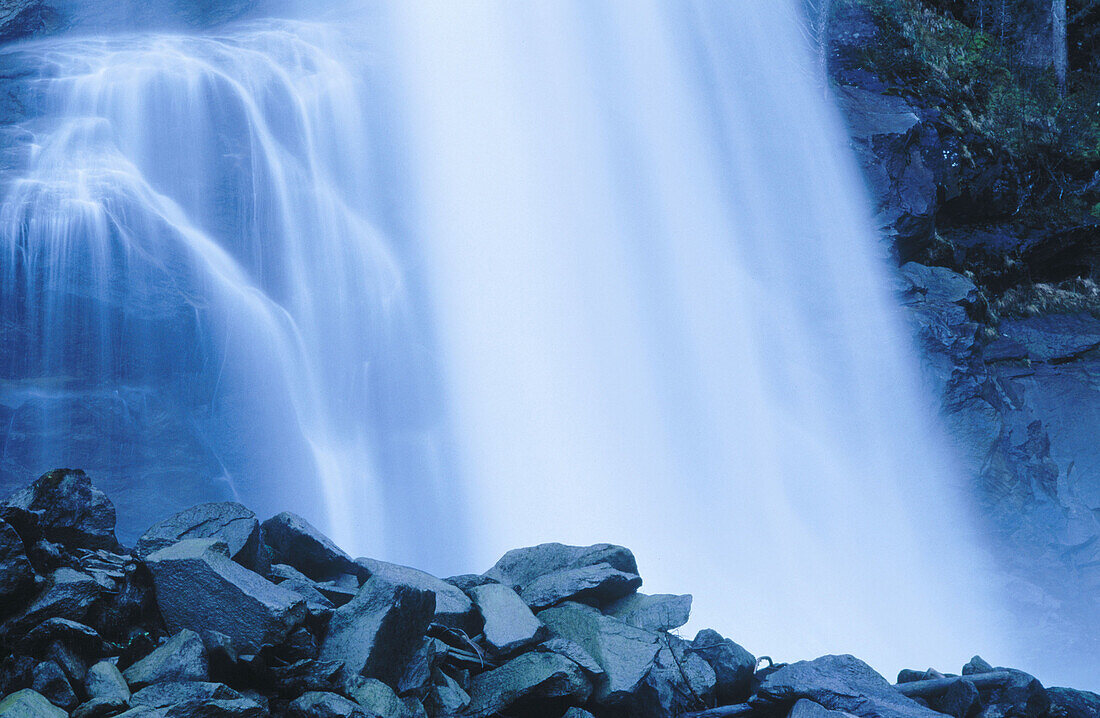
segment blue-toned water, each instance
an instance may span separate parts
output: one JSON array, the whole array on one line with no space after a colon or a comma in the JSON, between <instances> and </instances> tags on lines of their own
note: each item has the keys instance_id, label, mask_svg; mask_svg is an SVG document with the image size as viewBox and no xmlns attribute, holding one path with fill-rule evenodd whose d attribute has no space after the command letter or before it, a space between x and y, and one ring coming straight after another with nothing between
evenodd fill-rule
<instances>
[{"instance_id":1,"label":"blue-toned water","mask_svg":"<svg viewBox=\"0 0 1100 718\"><path fill-rule=\"evenodd\" d=\"M9 426L0 467L11 473L76 462L101 476L126 511L144 510L140 526L193 500L235 496L262 513L293 509L321 525L353 552L410 562L441 573L482 570L507 548L542 541L614 541L634 548L649 589L694 592L697 619L776 659L851 651L890 671L911 660L956 667L977 651L1010 660L959 479L937 436L840 130L801 42L793 2L394 2L246 20L197 34L149 30L69 36L26 44L4 55L13 104L0 221L0 330L5 340L0 398Z\"/></svg>"}]
</instances>

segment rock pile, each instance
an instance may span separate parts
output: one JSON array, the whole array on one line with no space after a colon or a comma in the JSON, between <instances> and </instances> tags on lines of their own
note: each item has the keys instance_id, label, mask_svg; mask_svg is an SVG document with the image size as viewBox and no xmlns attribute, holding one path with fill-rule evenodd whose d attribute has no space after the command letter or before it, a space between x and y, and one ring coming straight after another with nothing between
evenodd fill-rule
<instances>
[{"instance_id":1,"label":"rock pile","mask_svg":"<svg viewBox=\"0 0 1100 718\"><path fill-rule=\"evenodd\" d=\"M634 556L625 548L606 544L587 547L548 544L511 551L486 573L444 579L382 561L352 558L299 516L285 512L263 522L238 503L198 505L152 526L130 551L114 539L114 507L82 471L56 470L0 503L0 716L7 718L262 718L388 718L526 716L556 718L701 716L934 718L945 714L959 718L1081 718L1100 715L1100 696L1066 689L1048 689L1023 672L992 668L976 657L958 676L905 670L895 686L852 656L826 656L813 661L763 667L744 648L708 629L689 641L672 633L687 622L692 597L637 593L641 582Z\"/></svg>"}]
</instances>

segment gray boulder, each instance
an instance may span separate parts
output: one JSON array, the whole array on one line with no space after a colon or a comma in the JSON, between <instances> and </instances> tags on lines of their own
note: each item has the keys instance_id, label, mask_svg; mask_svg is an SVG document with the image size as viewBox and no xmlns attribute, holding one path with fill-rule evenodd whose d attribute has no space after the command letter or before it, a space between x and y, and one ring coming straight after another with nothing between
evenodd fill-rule
<instances>
[{"instance_id":1,"label":"gray boulder","mask_svg":"<svg viewBox=\"0 0 1100 718\"><path fill-rule=\"evenodd\" d=\"M200 681L170 680L153 684L134 693L130 701L132 706L154 709L165 709L173 705L206 701L236 700L243 697L238 692L220 683Z\"/></svg>"},{"instance_id":2,"label":"gray boulder","mask_svg":"<svg viewBox=\"0 0 1100 718\"><path fill-rule=\"evenodd\" d=\"M818 704L806 699L800 699L794 705L788 714L788 718L848 718L851 714L840 711L829 710Z\"/></svg>"},{"instance_id":3,"label":"gray boulder","mask_svg":"<svg viewBox=\"0 0 1100 718\"><path fill-rule=\"evenodd\" d=\"M578 665L593 679L595 685L600 685L607 674L600 664L583 648L575 642L555 635L538 646L536 650L555 653L564 656Z\"/></svg>"},{"instance_id":4,"label":"gray boulder","mask_svg":"<svg viewBox=\"0 0 1100 718\"><path fill-rule=\"evenodd\" d=\"M939 712L958 718L968 718L979 710L982 704L980 693L972 681L963 679L952 683L941 697L932 702L932 706Z\"/></svg>"},{"instance_id":5,"label":"gray boulder","mask_svg":"<svg viewBox=\"0 0 1100 718\"><path fill-rule=\"evenodd\" d=\"M43 696L31 689L24 689L9 695L0 701L0 716L7 718L69 718L66 711L53 705Z\"/></svg>"},{"instance_id":6,"label":"gray boulder","mask_svg":"<svg viewBox=\"0 0 1100 718\"><path fill-rule=\"evenodd\" d=\"M430 714L438 716L452 716L464 713L471 703L471 697L456 680L444 672L438 669L433 672L431 686L423 704Z\"/></svg>"},{"instance_id":7,"label":"gray boulder","mask_svg":"<svg viewBox=\"0 0 1100 718\"><path fill-rule=\"evenodd\" d=\"M390 583L378 577L373 577L367 580L353 599L333 613L327 633L321 645L318 658L323 661L343 661L350 673L379 679L390 685L396 685L410 659L419 647L435 612L435 593Z\"/></svg>"},{"instance_id":8,"label":"gray boulder","mask_svg":"<svg viewBox=\"0 0 1100 718\"><path fill-rule=\"evenodd\" d=\"M264 645L278 643L306 617L305 600L297 594L279 587L229 559L224 543L211 539L187 539L147 556L146 563L153 577L157 602L169 630L213 630L228 636L239 649L255 650Z\"/></svg>"},{"instance_id":9,"label":"gray boulder","mask_svg":"<svg viewBox=\"0 0 1100 718\"><path fill-rule=\"evenodd\" d=\"M289 705L289 717L294 718L368 718L362 707L356 703L335 693L314 691L303 694Z\"/></svg>"},{"instance_id":10,"label":"gray boulder","mask_svg":"<svg viewBox=\"0 0 1100 718\"><path fill-rule=\"evenodd\" d=\"M703 659L690 651L690 644L679 637L664 635L661 639L662 645L651 668L631 702L631 715L640 718L671 718L690 711L700 710L714 704L716 678L714 669Z\"/></svg>"},{"instance_id":11,"label":"gray boulder","mask_svg":"<svg viewBox=\"0 0 1100 718\"><path fill-rule=\"evenodd\" d=\"M190 701L176 704L168 708L164 714L164 718L264 718L267 714L261 706L253 701L242 697L233 699Z\"/></svg>"},{"instance_id":12,"label":"gray boulder","mask_svg":"<svg viewBox=\"0 0 1100 718\"><path fill-rule=\"evenodd\" d=\"M290 512L283 512L263 522L262 527L263 541L270 550L271 562L291 565L315 581L327 581L343 574L359 575L361 570L348 555L302 517Z\"/></svg>"},{"instance_id":13,"label":"gray boulder","mask_svg":"<svg viewBox=\"0 0 1100 718\"><path fill-rule=\"evenodd\" d=\"M752 689L752 679L756 666L756 658L742 647L711 629L705 629L697 633L691 645L691 652L705 660L714 670L716 677L716 698L720 704L734 704L748 700Z\"/></svg>"},{"instance_id":14,"label":"gray boulder","mask_svg":"<svg viewBox=\"0 0 1100 718\"><path fill-rule=\"evenodd\" d=\"M576 643L599 664L605 675L596 687L596 697L599 702L614 705L630 698L637 690L653 666L661 646L657 635L630 625L613 617L603 615L592 607L575 603L567 603L560 606L544 610L538 615L554 635Z\"/></svg>"},{"instance_id":15,"label":"gray boulder","mask_svg":"<svg viewBox=\"0 0 1100 718\"><path fill-rule=\"evenodd\" d=\"M23 540L11 525L4 521L0 521L0 607L0 611L7 612L10 607L14 607L33 590L35 574L25 549Z\"/></svg>"},{"instance_id":16,"label":"gray boulder","mask_svg":"<svg viewBox=\"0 0 1100 718\"><path fill-rule=\"evenodd\" d=\"M258 573L264 573L267 568L261 560L261 544L259 522L253 512L240 504L232 502L199 503L153 525L139 539L134 550L134 555L143 558L154 552L182 540L197 538L214 538L225 542L231 559Z\"/></svg>"},{"instance_id":17,"label":"gray boulder","mask_svg":"<svg viewBox=\"0 0 1100 718\"><path fill-rule=\"evenodd\" d=\"M88 667L104 655L106 649L105 642L95 630L83 624L63 618L51 618L41 623L26 634L17 644L23 653L54 661L60 665L71 681L83 682Z\"/></svg>"},{"instance_id":18,"label":"gray boulder","mask_svg":"<svg viewBox=\"0 0 1100 718\"><path fill-rule=\"evenodd\" d=\"M688 594L682 595L658 594L652 595L633 593L603 608L604 612L639 628L654 632L671 631L688 623L692 602L692 596Z\"/></svg>"},{"instance_id":19,"label":"gray boulder","mask_svg":"<svg viewBox=\"0 0 1100 718\"><path fill-rule=\"evenodd\" d=\"M52 661L40 661L34 668L32 674L32 688L38 693L43 696L53 704L68 711L75 707L78 703L77 697L65 673L59 665Z\"/></svg>"},{"instance_id":20,"label":"gray boulder","mask_svg":"<svg viewBox=\"0 0 1100 718\"><path fill-rule=\"evenodd\" d=\"M785 666L764 677L756 693L762 701L783 704L793 704L801 699L808 699L828 709L847 712L862 718L942 718L942 715L897 692L888 682L865 663L850 655L829 655L810 661L802 661Z\"/></svg>"},{"instance_id":21,"label":"gray boulder","mask_svg":"<svg viewBox=\"0 0 1100 718\"><path fill-rule=\"evenodd\" d=\"M209 672L205 648L198 634L186 629L180 631L148 655L125 670L123 675L129 686L134 689L143 688L152 684L174 682L204 681L208 679Z\"/></svg>"},{"instance_id":22,"label":"gray boulder","mask_svg":"<svg viewBox=\"0 0 1100 718\"><path fill-rule=\"evenodd\" d=\"M62 567L52 573L31 603L22 612L5 622L3 629L10 636L23 636L34 627L52 618L61 618L79 621L84 620L101 596L103 589L92 577L69 568Z\"/></svg>"},{"instance_id":23,"label":"gray boulder","mask_svg":"<svg viewBox=\"0 0 1100 718\"><path fill-rule=\"evenodd\" d=\"M348 679L344 687L344 693L358 704L366 714L367 718L400 718L404 711L404 705L393 690L384 683L376 679L353 676Z\"/></svg>"},{"instance_id":24,"label":"gray boulder","mask_svg":"<svg viewBox=\"0 0 1100 718\"><path fill-rule=\"evenodd\" d=\"M568 599L606 604L633 593L642 583L633 554L627 548L606 544L580 547L549 543L533 547L517 549L508 552L486 573L486 577L514 588L528 605L536 609L544 608Z\"/></svg>"},{"instance_id":25,"label":"gray boulder","mask_svg":"<svg viewBox=\"0 0 1100 718\"><path fill-rule=\"evenodd\" d=\"M1052 714L1054 710L1059 711L1064 718L1094 718L1100 715L1100 695L1091 692L1074 690L1065 688L1056 687L1046 690L1051 702Z\"/></svg>"},{"instance_id":26,"label":"gray boulder","mask_svg":"<svg viewBox=\"0 0 1100 718\"><path fill-rule=\"evenodd\" d=\"M592 685L580 668L573 662L557 654L532 652L523 654L499 667L475 676L471 681L469 692L471 701L464 715L474 718L489 718L523 701L535 699L564 699L578 704L586 701L592 692Z\"/></svg>"},{"instance_id":27,"label":"gray boulder","mask_svg":"<svg viewBox=\"0 0 1100 718\"><path fill-rule=\"evenodd\" d=\"M478 618L470 598L457 587L425 572L399 565L367 558L360 558L355 561L369 576L375 576L395 585L401 585L423 591L429 591L435 595L435 615L433 621L438 624L462 630L472 634L478 630Z\"/></svg>"},{"instance_id":28,"label":"gray boulder","mask_svg":"<svg viewBox=\"0 0 1100 718\"><path fill-rule=\"evenodd\" d=\"M4 502L3 506L21 509L35 514L45 539L67 546L114 550L119 548L114 532L116 519L114 506L103 492L94 486L82 470L57 469L46 473L30 485L16 492Z\"/></svg>"},{"instance_id":29,"label":"gray boulder","mask_svg":"<svg viewBox=\"0 0 1100 718\"><path fill-rule=\"evenodd\" d=\"M107 661L102 661L92 666L87 672L84 682L85 693L91 698L116 699L126 702L130 699L131 693L123 676L115 664Z\"/></svg>"},{"instance_id":30,"label":"gray boulder","mask_svg":"<svg viewBox=\"0 0 1100 718\"><path fill-rule=\"evenodd\" d=\"M489 583L471 588L467 590L483 619L483 633L485 642L496 655L507 655L529 645L536 643L544 637L547 629L513 589L501 584Z\"/></svg>"},{"instance_id":31,"label":"gray boulder","mask_svg":"<svg viewBox=\"0 0 1100 718\"><path fill-rule=\"evenodd\" d=\"M106 718L114 716L127 710L128 706L127 702L122 700L106 698L93 698L81 704L74 709L71 714L71 718Z\"/></svg>"}]
</instances>

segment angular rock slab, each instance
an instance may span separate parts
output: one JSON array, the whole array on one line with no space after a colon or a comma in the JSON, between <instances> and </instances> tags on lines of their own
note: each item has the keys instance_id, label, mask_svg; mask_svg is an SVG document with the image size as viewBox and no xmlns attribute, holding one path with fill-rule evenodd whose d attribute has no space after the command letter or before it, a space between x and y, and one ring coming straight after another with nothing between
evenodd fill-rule
<instances>
[{"instance_id":1,"label":"angular rock slab","mask_svg":"<svg viewBox=\"0 0 1100 718\"><path fill-rule=\"evenodd\" d=\"M543 610L538 616L554 635L576 643L599 664L605 674L596 687L596 699L603 704L614 705L627 699L636 692L654 664L661 645L657 635L632 626L612 617L602 615L597 609L577 603L567 603L560 606Z\"/></svg>"},{"instance_id":2,"label":"angular rock slab","mask_svg":"<svg viewBox=\"0 0 1100 718\"><path fill-rule=\"evenodd\" d=\"M289 717L294 718L368 718L362 707L353 701L334 693L314 691L303 694L289 705Z\"/></svg>"},{"instance_id":3,"label":"angular rock slab","mask_svg":"<svg viewBox=\"0 0 1100 718\"><path fill-rule=\"evenodd\" d=\"M1047 690L1053 708L1061 711L1066 718L1093 718L1100 715L1100 695L1091 692L1055 687Z\"/></svg>"},{"instance_id":4,"label":"angular rock slab","mask_svg":"<svg viewBox=\"0 0 1100 718\"><path fill-rule=\"evenodd\" d=\"M545 625L535 616L527 605L514 590L501 584L490 583L470 588L468 593L483 618L483 633L485 641L495 655L507 655L541 640L547 631Z\"/></svg>"},{"instance_id":5,"label":"angular rock slab","mask_svg":"<svg viewBox=\"0 0 1100 718\"><path fill-rule=\"evenodd\" d=\"M83 620L102 595L102 588L92 577L64 566L53 572L30 604L22 612L5 623L2 629L10 636L22 636L34 627L52 618L59 618L79 621Z\"/></svg>"},{"instance_id":6,"label":"angular rock slab","mask_svg":"<svg viewBox=\"0 0 1100 718\"><path fill-rule=\"evenodd\" d=\"M664 635L654 663L631 702L631 715L640 718L670 718L692 711L701 710L714 704L716 677L714 669L703 659L690 651L690 643L674 636Z\"/></svg>"},{"instance_id":7,"label":"angular rock slab","mask_svg":"<svg viewBox=\"0 0 1100 718\"><path fill-rule=\"evenodd\" d=\"M586 547L571 546L555 543L549 543L509 551L486 573L486 577L514 588L527 604L536 610L554 605L568 599L606 604L633 593L642 583L633 554L626 548L605 543Z\"/></svg>"},{"instance_id":8,"label":"angular rock slab","mask_svg":"<svg viewBox=\"0 0 1100 718\"><path fill-rule=\"evenodd\" d=\"M23 540L11 525L4 521L0 521L0 612L6 613L8 607L15 607L21 599L33 590L35 574L25 549Z\"/></svg>"},{"instance_id":9,"label":"angular rock slab","mask_svg":"<svg viewBox=\"0 0 1100 718\"><path fill-rule=\"evenodd\" d=\"M209 675L209 671L205 648L198 633L186 629L179 632L152 652L123 671L123 676L131 689L141 689L154 684L207 681Z\"/></svg>"},{"instance_id":10,"label":"angular rock slab","mask_svg":"<svg viewBox=\"0 0 1100 718\"><path fill-rule=\"evenodd\" d=\"M201 681L170 681L153 684L135 693L130 702L135 707L144 707L154 709L164 709L177 704L222 700L232 700L243 698L238 692L223 684Z\"/></svg>"},{"instance_id":11,"label":"angular rock slab","mask_svg":"<svg viewBox=\"0 0 1100 718\"><path fill-rule=\"evenodd\" d=\"M7 718L68 718L68 712L51 704L45 697L31 689L24 689L11 694L0 701L0 716Z\"/></svg>"},{"instance_id":12,"label":"angular rock slab","mask_svg":"<svg viewBox=\"0 0 1100 718\"><path fill-rule=\"evenodd\" d=\"M808 699L828 709L847 712L862 718L943 718L942 714L932 710L900 694L880 675L862 661L850 655L827 655L811 661L803 661L788 665L764 677L756 694L765 701L792 704L801 699Z\"/></svg>"},{"instance_id":13,"label":"angular rock slab","mask_svg":"<svg viewBox=\"0 0 1100 718\"><path fill-rule=\"evenodd\" d=\"M734 642L721 636L718 632L711 629L705 629L698 632L691 646L691 652L705 660L714 669L716 676L716 697L720 705L741 703L748 700L752 689L752 680L757 664L756 658L746 650Z\"/></svg>"},{"instance_id":14,"label":"angular rock slab","mask_svg":"<svg viewBox=\"0 0 1100 718\"><path fill-rule=\"evenodd\" d=\"M46 473L29 486L14 493L1 505L28 511L36 515L43 534L47 539L64 545L113 550L120 548L114 533L116 521L115 509L105 493L93 486L88 476L81 470L57 469Z\"/></svg>"},{"instance_id":15,"label":"angular rock slab","mask_svg":"<svg viewBox=\"0 0 1100 718\"><path fill-rule=\"evenodd\" d=\"M261 543L259 521L253 512L240 504L232 502L216 502L196 505L188 508L151 526L138 540L133 553L140 558L185 539L208 538L218 539L226 543L230 558L244 566L259 573L266 569L259 561Z\"/></svg>"},{"instance_id":16,"label":"angular rock slab","mask_svg":"<svg viewBox=\"0 0 1100 718\"><path fill-rule=\"evenodd\" d=\"M470 598L457 587L425 572L416 569L367 558L359 558L355 562L371 576L376 576L392 584L407 586L414 589L432 592L435 596L435 611L434 622L449 627L463 630L472 635L478 630L478 618Z\"/></svg>"},{"instance_id":17,"label":"angular rock slab","mask_svg":"<svg viewBox=\"0 0 1100 718\"><path fill-rule=\"evenodd\" d=\"M830 710L812 701L805 699L800 699L795 704L788 715L788 718L849 718L852 714L841 711Z\"/></svg>"},{"instance_id":18,"label":"angular rock slab","mask_svg":"<svg viewBox=\"0 0 1100 718\"><path fill-rule=\"evenodd\" d=\"M270 550L270 562L290 565L315 581L327 581L345 574L360 575L361 570L350 557L333 542L303 518L291 512L283 512L263 522L262 527L263 541Z\"/></svg>"},{"instance_id":19,"label":"angular rock slab","mask_svg":"<svg viewBox=\"0 0 1100 718\"><path fill-rule=\"evenodd\" d=\"M343 661L350 673L378 679L392 686L397 684L408 661L419 648L435 612L435 593L393 584L374 576L365 582L353 599L333 613L326 636L320 647L318 659L322 661Z\"/></svg>"},{"instance_id":20,"label":"angular rock slab","mask_svg":"<svg viewBox=\"0 0 1100 718\"><path fill-rule=\"evenodd\" d=\"M591 683L579 667L571 661L556 653L524 653L499 667L478 675L471 680L469 692L471 701L463 715L473 718L488 718L525 699L542 698L567 699L578 704L587 700L592 691Z\"/></svg>"},{"instance_id":21,"label":"angular rock slab","mask_svg":"<svg viewBox=\"0 0 1100 718\"><path fill-rule=\"evenodd\" d=\"M651 595L633 593L603 608L605 613L644 630L655 632L671 631L686 624L690 617L692 598L691 594L679 595L663 594Z\"/></svg>"},{"instance_id":22,"label":"angular rock slab","mask_svg":"<svg viewBox=\"0 0 1100 718\"><path fill-rule=\"evenodd\" d=\"M255 651L263 645L278 643L306 617L306 601L296 593L281 588L234 562L226 554L225 544L213 539L188 539L148 555L146 563L154 579L157 603L170 630L212 630L228 636L239 649Z\"/></svg>"}]
</instances>

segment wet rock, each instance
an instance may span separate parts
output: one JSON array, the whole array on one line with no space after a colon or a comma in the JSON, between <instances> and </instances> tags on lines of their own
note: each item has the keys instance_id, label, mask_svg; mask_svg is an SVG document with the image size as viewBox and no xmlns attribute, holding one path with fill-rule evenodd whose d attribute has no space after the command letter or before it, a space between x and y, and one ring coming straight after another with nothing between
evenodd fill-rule
<instances>
[{"instance_id":1,"label":"wet rock","mask_svg":"<svg viewBox=\"0 0 1100 718\"><path fill-rule=\"evenodd\" d=\"M11 525L4 521L0 521L0 612L7 613L33 591L35 573L25 550L23 540Z\"/></svg>"},{"instance_id":2,"label":"wet rock","mask_svg":"<svg viewBox=\"0 0 1100 718\"><path fill-rule=\"evenodd\" d=\"M185 539L210 538L221 540L227 545L230 558L249 569L261 574L266 571L265 562L261 560L261 543L259 523L254 513L242 505L232 502L215 502L193 506L155 524L140 537L134 549L134 555L143 558L156 551Z\"/></svg>"},{"instance_id":3,"label":"wet rock","mask_svg":"<svg viewBox=\"0 0 1100 718\"><path fill-rule=\"evenodd\" d=\"M53 705L43 696L31 689L24 689L11 694L0 701L0 716L7 718L68 718L66 711Z\"/></svg>"},{"instance_id":4,"label":"wet rock","mask_svg":"<svg viewBox=\"0 0 1100 718\"><path fill-rule=\"evenodd\" d=\"M973 682L963 679L952 683L945 693L931 704L938 712L959 718L968 718L978 712L982 706L981 695Z\"/></svg>"},{"instance_id":5,"label":"wet rock","mask_svg":"<svg viewBox=\"0 0 1100 718\"><path fill-rule=\"evenodd\" d=\"M624 700L636 691L653 666L660 647L658 636L625 623L615 618L603 615L596 609L578 603L567 603L561 606L544 610L538 615L554 635L576 643L597 662L606 675L596 687L596 697L600 702L612 705Z\"/></svg>"},{"instance_id":6,"label":"wet rock","mask_svg":"<svg viewBox=\"0 0 1100 718\"><path fill-rule=\"evenodd\" d=\"M180 631L150 654L123 671L124 678L132 689L143 688L152 684L168 682L184 682L205 681L209 674L207 659L204 646L198 634L186 629Z\"/></svg>"},{"instance_id":7,"label":"wet rock","mask_svg":"<svg viewBox=\"0 0 1100 718\"><path fill-rule=\"evenodd\" d=\"M356 703L335 693L323 692L308 692L299 697L290 704L289 715L293 718L367 718L367 713Z\"/></svg>"},{"instance_id":8,"label":"wet rock","mask_svg":"<svg viewBox=\"0 0 1100 718\"><path fill-rule=\"evenodd\" d=\"M1051 715L1060 715L1064 718L1094 718L1100 715L1100 694L1056 687L1046 690L1051 703Z\"/></svg>"},{"instance_id":9,"label":"wet rock","mask_svg":"<svg viewBox=\"0 0 1100 718\"><path fill-rule=\"evenodd\" d=\"M551 699L560 699L579 704L587 700L592 691L591 683L576 664L561 656L551 653L525 653L499 667L480 674L472 679L469 691L471 701L465 713L472 718L488 718L520 703L534 698Z\"/></svg>"},{"instance_id":10,"label":"wet rock","mask_svg":"<svg viewBox=\"0 0 1100 718\"><path fill-rule=\"evenodd\" d=\"M262 523L262 539L269 549L272 563L283 563L294 567L310 578L317 581L328 581L342 574L360 575L361 570L348 555L302 517L290 512L283 512Z\"/></svg>"},{"instance_id":11,"label":"wet rock","mask_svg":"<svg viewBox=\"0 0 1100 718\"><path fill-rule=\"evenodd\" d=\"M633 554L626 548L605 544L580 547L549 543L537 546L509 551L484 575L516 590L526 603L534 609L541 609L568 599L606 604L633 593L642 583Z\"/></svg>"},{"instance_id":12,"label":"wet rock","mask_svg":"<svg viewBox=\"0 0 1100 718\"><path fill-rule=\"evenodd\" d=\"M546 628L514 590L501 584L490 583L471 587L468 592L484 621L483 632L485 642L496 655L507 655L526 646L536 643L544 637Z\"/></svg>"},{"instance_id":13,"label":"wet rock","mask_svg":"<svg viewBox=\"0 0 1100 718\"><path fill-rule=\"evenodd\" d=\"M306 603L299 595L275 585L229 559L224 544L213 539L188 539L150 554L146 560L156 588L156 600L169 630L214 630L229 636L240 649L257 650L261 645L278 643L306 617Z\"/></svg>"},{"instance_id":14,"label":"wet rock","mask_svg":"<svg viewBox=\"0 0 1100 718\"><path fill-rule=\"evenodd\" d=\"M438 624L462 630L472 634L477 632L479 621L472 602L463 591L453 585L422 571L394 564L367 558L359 558L355 562L371 576L376 576L392 584L404 586L423 591L429 591L435 595L435 615L433 621Z\"/></svg>"},{"instance_id":15,"label":"wet rock","mask_svg":"<svg viewBox=\"0 0 1100 718\"><path fill-rule=\"evenodd\" d=\"M19 636L25 634L32 628L51 618L62 618L77 621L84 620L101 596L102 588L93 578L69 568L60 568L52 573L30 605L19 614L5 622L3 629L10 636Z\"/></svg>"},{"instance_id":16,"label":"wet rock","mask_svg":"<svg viewBox=\"0 0 1100 718\"><path fill-rule=\"evenodd\" d=\"M635 593L604 607L605 613L644 630L655 632L671 631L686 624L689 620L692 601L692 595L672 595L668 594L650 595Z\"/></svg>"},{"instance_id":17,"label":"wet rock","mask_svg":"<svg viewBox=\"0 0 1100 718\"><path fill-rule=\"evenodd\" d=\"M351 601L334 612L326 635L321 645L318 659L326 661L343 661L351 673L380 679L390 685L396 685L410 659L419 647L435 612L435 594L406 586L398 586L376 577L367 580Z\"/></svg>"},{"instance_id":18,"label":"wet rock","mask_svg":"<svg viewBox=\"0 0 1100 718\"><path fill-rule=\"evenodd\" d=\"M801 699L808 699L828 709L848 712L863 718L942 718L942 715L898 693L888 682L865 663L850 655L829 655L810 661L802 661L785 666L765 676L760 683L757 696L764 701L782 704L792 704Z\"/></svg>"},{"instance_id":19,"label":"wet rock","mask_svg":"<svg viewBox=\"0 0 1100 718\"><path fill-rule=\"evenodd\" d=\"M52 661L38 662L33 671L32 688L54 705L69 711L78 704L78 699L63 670L58 664Z\"/></svg>"},{"instance_id":20,"label":"wet rock","mask_svg":"<svg viewBox=\"0 0 1100 718\"><path fill-rule=\"evenodd\" d=\"M699 631L692 642L691 651L707 662L714 670L716 677L715 694L720 704L735 704L748 700L752 687L752 680L757 662L755 657L739 645L732 641L723 637L716 631L709 629Z\"/></svg>"},{"instance_id":21,"label":"wet rock","mask_svg":"<svg viewBox=\"0 0 1100 718\"><path fill-rule=\"evenodd\" d=\"M116 520L114 507L105 494L93 485L87 475L80 470L58 469L45 474L29 486L16 492L4 502L4 506L18 508L35 514L44 538L63 545L114 550L119 548L114 532Z\"/></svg>"}]
</instances>

